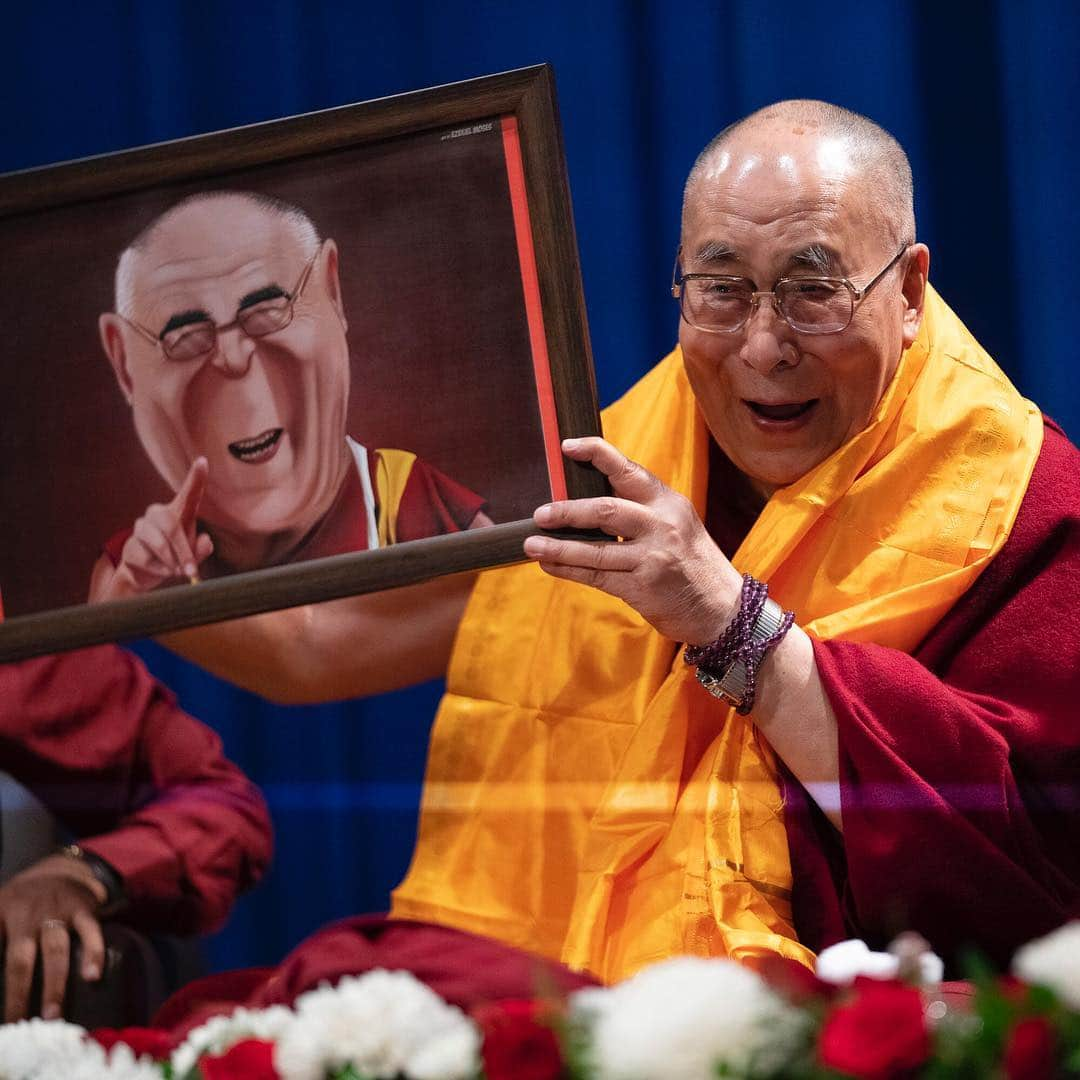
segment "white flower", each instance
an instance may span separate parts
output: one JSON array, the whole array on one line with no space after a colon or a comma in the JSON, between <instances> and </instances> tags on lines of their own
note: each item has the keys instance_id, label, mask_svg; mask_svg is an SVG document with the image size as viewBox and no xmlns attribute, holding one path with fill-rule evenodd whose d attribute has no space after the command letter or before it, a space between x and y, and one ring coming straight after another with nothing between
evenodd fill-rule
<instances>
[{"instance_id":1,"label":"white flower","mask_svg":"<svg viewBox=\"0 0 1080 1080\"><path fill-rule=\"evenodd\" d=\"M87 1038L84 1028L62 1021L48 1021L35 1019L0 1026L0 1080L161 1080L161 1070L147 1056L137 1061L130 1047L118 1044L108 1053L96 1042Z\"/></svg>"},{"instance_id":2,"label":"white flower","mask_svg":"<svg viewBox=\"0 0 1080 1080\"><path fill-rule=\"evenodd\" d=\"M295 1003L296 1018L278 1040L273 1064L284 1080L321 1080L327 1070L351 1064L357 1071L376 1078L404 1075L412 1080L467 1080L479 1071L480 1035L473 1023L408 972L391 972L379 969L354 977L343 978L335 988L325 986L300 996Z\"/></svg>"},{"instance_id":3,"label":"white flower","mask_svg":"<svg viewBox=\"0 0 1080 1080\"><path fill-rule=\"evenodd\" d=\"M173 1052L171 1060L173 1074L178 1077L184 1077L204 1054L218 1055L223 1053L236 1043L248 1038L275 1041L288 1024L294 1020L292 1011L284 1006L274 1006L260 1010L238 1008L226 1016L216 1016L189 1032L184 1042Z\"/></svg>"},{"instance_id":4,"label":"white flower","mask_svg":"<svg viewBox=\"0 0 1080 1080\"><path fill-rule=\"evenodd\" d=\"M835 985L850 985L858 975L881 979L895 978L899 970L899 958L889 953L873 952L862 940L852 939L829 946L818 955L816 962L816 972L819 978Z\"/></svg>"},{"instance_id":5,"label":"white flower","mask_svg":"<svg viewBox=\"0 0 1080 1080\"><path fill-rule=\"evenodd\" d=\"M1072 921L1043 937L1020 948L1013 958L1012 971L1015 976L1027 983L1041 985L1053 990L1066 1005L1075 1010L1080 1010L1080 921Z\"/></svg>"},{"instance_id":6,"label":"white flower","mask_svg":"<svg viewBox=\"0 0 1080 1080\"><path fill-rule=\"evenodd\" d=\"M50 1080L54 1077L64 1077L78 1063L86 1051L85 1030L81 1027L61 1021L47 1021L36 1018L0 1026L0 1080Z\"/></svg>"},{"instance_id":7,"label":"white flower","mask_svg":"<svg viewBox=\"0 0 1080 1080\"><path fill-rule=\"evenodd\" d=\"M480 1065L481 1036L477 1027L462 1016L461 1021L451 1026L442 1034L421 1045L409 1058L405 1073L412 1080L467 1080L478 1073Z\"/></svg>"},{"instance_id":8,"label":"white flower","mask_svg":"<svg viewBox=\"0 0 1080 1080\"><path fill-rule=\"evenodd\" d=\"M774 993L758 975L734 961L684 957L657 963L611 989L581 991L571 997L573 1012L588 1030L591 1062L599 1080L712 1080L720 1063L737 1072L753 1066L766 1069L780 1067L800 1038L807 1024L799 1012Z\"/></svg>"},{"instance_id":9,"label":"white flower","mask_svg":"<svg viewBox=\"0 0 1080 1080\"><path fill-rule=\"evenodd\" d=\"M107 1055L99 1045L87 1042L88 1051L75 1067L67 1070L58 1080L162 1080L162 1070L149 1056L145 1055L137 1059L129 1046L116 1043Z\"/></svg>"},{"instance_id":10,"label":"white flower","mask_svg":"<svg viewBox=\"0 0 1080 1080\"><path fill-rule=\"evenodd\" d=\"M897 978L900 968L900 957L892 953L872 952L862 940L852 939L840 942L825 949L818 956L816 962L816 973L823 981L842 986L850 985L858 975L880 979ZM934 985L941 982L944 972L943 960L931 951L923 951L918 957L918 977L920 985Z\"/></svg>"}]
</instances>

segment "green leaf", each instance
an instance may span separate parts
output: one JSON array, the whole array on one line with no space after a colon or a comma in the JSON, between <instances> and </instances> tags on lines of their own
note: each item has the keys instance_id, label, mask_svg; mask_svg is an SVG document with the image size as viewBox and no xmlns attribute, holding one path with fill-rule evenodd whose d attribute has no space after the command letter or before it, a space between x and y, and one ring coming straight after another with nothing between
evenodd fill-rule
<instances>
[{"instance_id":1,"label":"green leaf","mask_svg":"<svg viewBox=\"0 0 1080 1080\"><path fill-rule=\"evenodd\" d=\"M1080 1045L1076 1045L1070 1050L1065 1057L1063 1064L1064 1069L1069 1072L1080 1073Z\"/></svg>"},{"instance_id":2,"label":"green leaf","mask_svg":"<svg viewBox=\"0 0 1080 1080\"><path fill-rule=\"evenodd\" d=\"M1028 989L1027 1004L1029 1009L1038 1014L1048 1014L1059 1007L1059 1000L1055 992L1046 986L1038 985L1030 985Z\"/></svg>"},{"instance_id":3,"label":"green leaf","mask_svg":"<svg viewBox=\"0 0 1080 1080\"><path fill-rule=\"evenodd\" d=\"M369 1074L357 1071L353 1064L351 1063L334 1070L327 1070L326 1075L326 1080L374 1080Z\"/></svg>"}]
</instances>

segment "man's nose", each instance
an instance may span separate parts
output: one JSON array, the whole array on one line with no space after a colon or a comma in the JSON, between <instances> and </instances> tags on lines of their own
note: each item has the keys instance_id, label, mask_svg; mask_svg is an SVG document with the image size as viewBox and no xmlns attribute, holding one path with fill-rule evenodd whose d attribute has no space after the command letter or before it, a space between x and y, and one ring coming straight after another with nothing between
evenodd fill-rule
<instances>
[{"instance_id":1,"label":"man's nose","mask_svg":"<svg viewBox=\"0 0 1080 1080\"><path fill-rule=\"evenodd\" d=\"M771 371L781 364L792 366L798 362L798 351L793 342L794 332L780 313L774 295L760 296L744 330L744 338L741 355L744 362L762 373Z\"/></svg>"},{"instance_id":2,"label":"man's nose","mask_svg":"<svg viewBox=\"0 0 1080 1080\"><path fill-rule=\"evenodd\" d=\"M213 365L228 377L242 377L247 374L250 367L255 347L254 341L237 326L218 330L216 346L212 360Z\"/></svg>"}]
</instances>

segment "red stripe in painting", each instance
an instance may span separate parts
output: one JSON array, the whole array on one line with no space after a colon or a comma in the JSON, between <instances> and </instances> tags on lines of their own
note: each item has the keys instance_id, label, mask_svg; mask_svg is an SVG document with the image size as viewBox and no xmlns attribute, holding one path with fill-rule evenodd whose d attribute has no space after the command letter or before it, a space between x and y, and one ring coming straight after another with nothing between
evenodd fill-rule
<instances>
[{"instance_id":1,"label":"red stripe in painting","mask_svg":"<svg viewBox=\"0 0 1080 1080\"><path fill-rule=\"evenodd\" d=\"M552 498L558 500L567 499L567 488L560 442L543 318L516 117L502 117L501 126L514 223L539 406Z\"/></svg>"}]
</instances>

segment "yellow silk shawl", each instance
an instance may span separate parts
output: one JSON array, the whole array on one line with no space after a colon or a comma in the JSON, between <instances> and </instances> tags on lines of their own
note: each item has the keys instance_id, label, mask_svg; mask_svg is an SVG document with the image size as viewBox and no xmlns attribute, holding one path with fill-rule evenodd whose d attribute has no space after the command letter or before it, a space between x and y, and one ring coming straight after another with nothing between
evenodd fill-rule
<instances>
[{"instance_id":1,"label":"yellow silk shawl","mask_svg":"<svg viewBox=\"0 0 1080 1080\"><path fill-rule=\"evenodd\" d=\"M598 591L553 579L529 565L482 574L459 630L444 697L432 736L417 847L409 873L394 895L393 914L438 922L494 937L615 981L658 959L681 953L749 959L773 951L811 963L792 926L790 865L773 753L748 720L725 708L698 685L675 643L661 636L625 604ZM736 568L769 582L771 594L814 636L873 642L909 652L972 584L1008 536L1042 442L1042 421L937 295L929 289L922 326L867 428L796 483L775 492L732 560ZM676 350L603 415L606 437L704 510L709 438Z\"/></svg>"}]
</instances>

